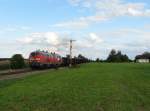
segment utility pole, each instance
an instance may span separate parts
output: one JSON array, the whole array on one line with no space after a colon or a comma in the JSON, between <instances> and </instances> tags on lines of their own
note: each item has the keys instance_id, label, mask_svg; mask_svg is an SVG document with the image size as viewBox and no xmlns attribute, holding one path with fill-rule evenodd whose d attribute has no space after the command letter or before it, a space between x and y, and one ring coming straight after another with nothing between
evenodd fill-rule
<instances>
[{"instance_id":1,"label":"utility pole","mask_svg":"<svg viewBox=\"0 0 150 111\"><path fill-rule=\"evenodd\" d=\"M72 67L72 47L73 49L72 44L75 40L72 40L71 38L70 43L70 62L69 67Z\"/></svg>"}]
</instances>

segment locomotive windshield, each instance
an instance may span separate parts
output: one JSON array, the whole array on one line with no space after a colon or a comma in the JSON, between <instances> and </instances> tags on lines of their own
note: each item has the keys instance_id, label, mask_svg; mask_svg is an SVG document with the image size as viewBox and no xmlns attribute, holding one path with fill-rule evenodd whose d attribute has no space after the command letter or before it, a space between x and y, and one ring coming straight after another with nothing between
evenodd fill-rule
<instances>
[{"instance_id":1,"label":"locomotive windshield","mask_svg":"<svg viewBox=\"0 0 150 111\"><path fill-rule=\"evenodd\" d=\"M32 51L31 56L36 56L40 54L37 52L33 52Z\"/></svg>"}]
</instances>

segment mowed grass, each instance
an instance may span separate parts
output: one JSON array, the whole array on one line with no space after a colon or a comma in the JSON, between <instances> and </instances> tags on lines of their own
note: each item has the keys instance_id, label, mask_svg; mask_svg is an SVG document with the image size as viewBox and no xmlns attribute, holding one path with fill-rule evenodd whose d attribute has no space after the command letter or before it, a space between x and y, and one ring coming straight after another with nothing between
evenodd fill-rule
<instances>
[{"instance_id":1,"label":"mowed grass","mask_svg":"<svg viewBox=\"0 0 150 111\"><path fill-rule=\"evenodd\" d=\"M89 64L83 64L78 68L74 68L70 69L66 68L58 70L51 70L42 74L34 75L26 77L21 79L0 81L0 111L150 111L150 64L105 64L91 63Z\"/></svg>"}]
</instances>

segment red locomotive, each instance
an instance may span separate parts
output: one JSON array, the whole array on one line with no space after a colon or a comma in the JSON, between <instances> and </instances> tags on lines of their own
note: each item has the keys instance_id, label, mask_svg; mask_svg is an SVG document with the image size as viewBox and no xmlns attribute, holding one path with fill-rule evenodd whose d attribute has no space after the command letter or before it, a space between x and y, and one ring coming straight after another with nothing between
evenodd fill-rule
<instances>
[{"instance_id":1,"label":"red locomotive","mask_svg":"<svg viewBox=\"0 0 150 111\"><path fill-rule=\"evenodd\" d=\"M44 68L57 67L61 65L62 64L62 60L61 56L55 53L50 53L43 51L34 51L33 53L32 51L29 57L29 63L31 68Z\"/></svg>"}]
</instances>

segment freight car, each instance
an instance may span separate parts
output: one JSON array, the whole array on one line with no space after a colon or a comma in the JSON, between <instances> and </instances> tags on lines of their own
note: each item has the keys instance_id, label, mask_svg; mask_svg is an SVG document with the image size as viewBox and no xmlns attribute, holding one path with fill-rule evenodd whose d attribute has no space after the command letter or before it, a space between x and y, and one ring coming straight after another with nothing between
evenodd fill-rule
<instances>
[{"instance_id":1,"label":"freight car","mask_svg":"<svg viewBox=\"0 0 150 111\"><path fill-rule=\"evenodd\" d=\"M55 67L59 67L62 63L63 62L61 56L55 53L51 53L43 51L34 51L33 53L32 51L29 57L29 64L31 68L48 68Z\"/></svg>"}]
</instances>

